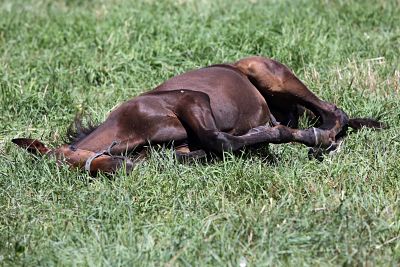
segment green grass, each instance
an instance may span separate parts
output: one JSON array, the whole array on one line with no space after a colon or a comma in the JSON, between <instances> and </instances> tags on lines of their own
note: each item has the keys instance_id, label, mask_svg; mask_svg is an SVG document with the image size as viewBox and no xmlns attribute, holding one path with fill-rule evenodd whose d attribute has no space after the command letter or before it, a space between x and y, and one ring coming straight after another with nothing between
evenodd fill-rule
<instances>
[{"instance_id":1,"label":"green grass","mask_svg":"<svg viewBox=\"0 0 400 267\"><path fill-rule=\"evenodd\" d=\"M278 265L398 265L400 261L400 139L399 135L400 113L400 10L398 1L371 0L361 1L252 1L206 0L155 1L95 0L91 1L3 0L0 4L0 265L53 265L128 266L132 265L233 266L245 263L249 266ZM375 132L365 129L348 137L339 153L328 157L321 163L307 160L307 148L298 144L269 145L276 163L266 163L261 156L234 156L227 154L225 160L205 165L180 165L167 153L154 153L149 161L139 166L130 175L118 174L113 180L102 176L92 182L85 173L58 167L50 160L37 160L12 145L10 139L17 137L33 137L42 139L51 146L62 144L67 127L77 112L83 111L97 122L102 121L116 104L151 88L175 74L214 63L229 62L255 54L272 57L289 66L319 96L340 106L352 116L377 116L392 127L388 130Z\"/></svg>"}]
</instances>

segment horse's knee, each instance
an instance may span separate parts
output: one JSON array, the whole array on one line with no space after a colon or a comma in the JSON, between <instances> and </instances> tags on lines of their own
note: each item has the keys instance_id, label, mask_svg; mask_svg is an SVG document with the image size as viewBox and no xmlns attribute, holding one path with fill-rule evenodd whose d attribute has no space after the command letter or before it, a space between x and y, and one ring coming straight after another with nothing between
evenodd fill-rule
<instances>
[{"instance_id":1,"label":"horse's knee","mask_svg":"<svg viewBox=\"0 0 400 267\"><path fill-rule=\"evenodd\" d=\"M349 119L349 118L347 114L341 109L336 107L336 105L326 102L325 101L325 106L326 108L320 112L321 114L322 123L319 127L322 129L327 130L334 129L337 135L348 123Z\"/></svg>"}]
</instances>

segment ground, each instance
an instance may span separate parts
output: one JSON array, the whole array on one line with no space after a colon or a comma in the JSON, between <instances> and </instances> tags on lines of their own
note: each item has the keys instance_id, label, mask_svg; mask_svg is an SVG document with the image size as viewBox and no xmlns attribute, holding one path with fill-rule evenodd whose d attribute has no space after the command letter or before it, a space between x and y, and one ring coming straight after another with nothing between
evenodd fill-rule
<instances>
[{"instance_id":1,"label":"ground","mask_svg":"<svg viewBox=\"0 0 400 267\"><path fill-rule=\"evenodd\" d=\"M205 266L324 265L396 265L400 263L400 139L399 135L400 113L400 10L398 1L369 0L363 1L259 1L201 0L159 1L95 0L91 1L3 0L0 4L0 265L128 266L132 265ZM365 129L348 136L337 154L326 157L323 162L307 159L307 147L296 144L270 145L271 160L266 161L261 153L252 155L225 155L223 160L207 164L182 165L176 162L169 151L154 152L148 161L140 165L129 176L119 172L113 179L101 176L92 181L85 173L56 166L51 159L37 160L12 145L10 139L17 137L36 137L53 147L62 144L68 125L79 111L99 122L120 102L152 88L169 77L185 71L215 63L231 62L249 55L264 55L285 63L319 96L340 106L352 116L366 116L378 118L390 125L391 129L378 132Z\"/></svg>"}]
</instances>

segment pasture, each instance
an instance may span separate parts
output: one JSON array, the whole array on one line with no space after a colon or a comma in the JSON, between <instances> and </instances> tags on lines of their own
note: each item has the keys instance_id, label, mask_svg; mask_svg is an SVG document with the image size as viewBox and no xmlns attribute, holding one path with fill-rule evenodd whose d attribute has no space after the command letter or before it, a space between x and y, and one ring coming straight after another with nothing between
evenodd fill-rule
<instances>
[{"instance_id":1,"label":"pasture","mask_svg":"<svg viewBox=\"0 0 400 267\"><path fill-rule=\"evenodd\" d=\"M400 1L368 0L364 1L268 0L233 1L225 0L132 1L124 0L36 0L2 0L0 4L0 265L128 266L167 266L366 265L397 266L400 262L400 94ZM51 159L36 160L9 142L14 137L37 137L52 147L62 144L69 124L77 113L82 112L99 124L118 103L152 88L173 75L214 63L231 62L250 55L265 55L286 64L317 95L340 106L351 116L378 118L389 125L390 129L378 132L365 129L348 136L337 154L326 156L323 162L307 159L307 147L298 144L270 145L267 159L265 150L239 155L225 154L223 160L209 163L186 165L177 163L170 151L157 150L128 176L121 172L111 178L101 176L93 180L87 174L56 165Z\"/></svg>"}]
</instances>

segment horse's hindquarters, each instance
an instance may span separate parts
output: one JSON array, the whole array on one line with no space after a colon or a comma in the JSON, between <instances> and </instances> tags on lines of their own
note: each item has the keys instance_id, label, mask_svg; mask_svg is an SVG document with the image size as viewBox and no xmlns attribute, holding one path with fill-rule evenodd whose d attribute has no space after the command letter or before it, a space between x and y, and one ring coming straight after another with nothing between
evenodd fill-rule
<instances>
[{"instance_id":1,"label":"horse's hindquarters","mask_svg":"<svg viewBox=\"0 0 400 267\"><path fill-rule=\"evenodd\" d=\"M152 93L172 91L183 89L205 93L209 98L212 111L218 129L235 134L239 134L247 132L251 128L268 123L269 119L269 110L266 101L246 76L242 74L232 66L228 65L218 65L192 71L176 76L165 82L152 91Z\"/></svg>"}]
</instances>

